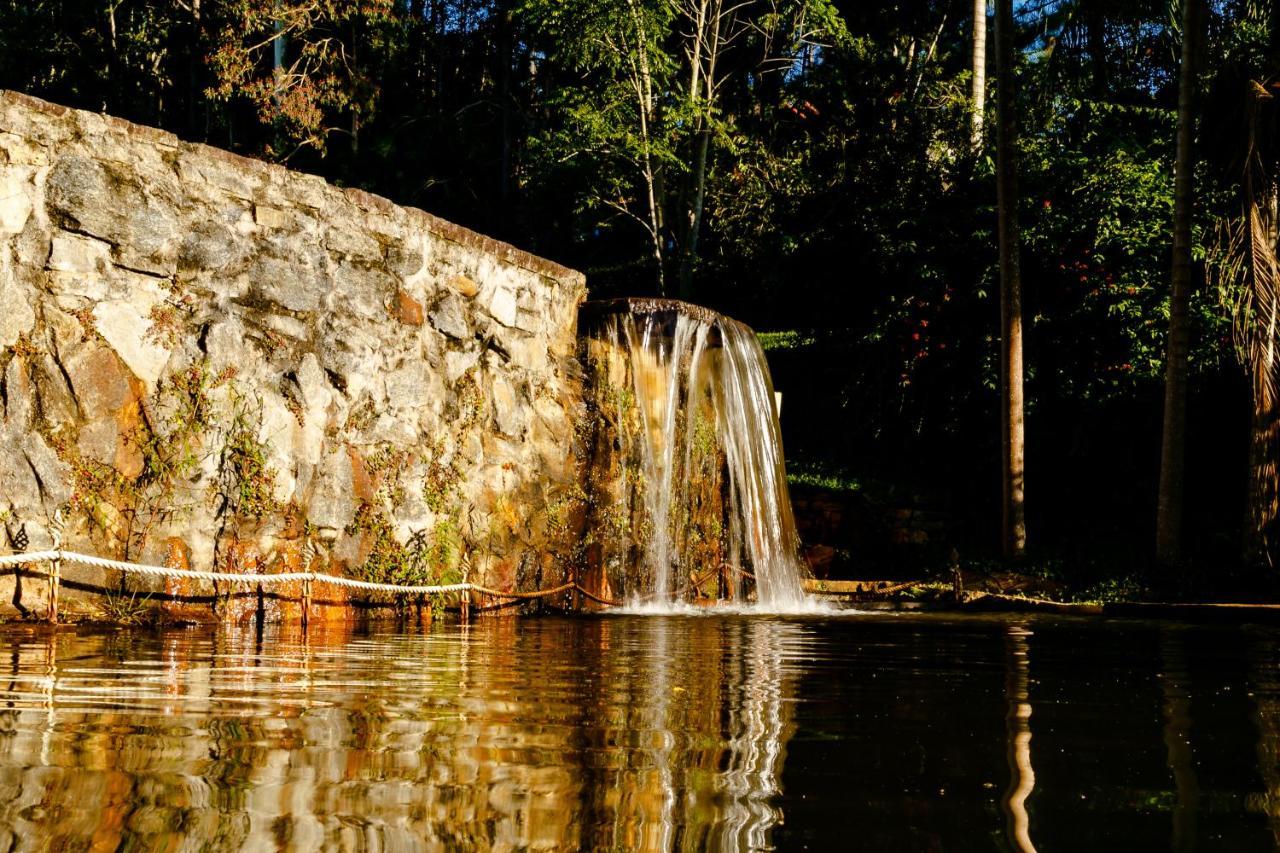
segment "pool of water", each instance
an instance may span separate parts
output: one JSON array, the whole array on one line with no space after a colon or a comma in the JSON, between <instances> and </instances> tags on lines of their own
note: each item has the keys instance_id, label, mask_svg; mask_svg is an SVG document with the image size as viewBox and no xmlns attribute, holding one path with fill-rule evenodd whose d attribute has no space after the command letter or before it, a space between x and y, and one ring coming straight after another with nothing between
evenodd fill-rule
<instances>
[{"instance_id":1,"label":"pool of water","mask_svg":"<svg viewBox=\"0 0 1280 853\"><path fill-rule=\"evenodd\" d=\"M738 615L485 619L469 626L444 621L424 630L171 631L0 628L0 848L9 849L576 849L851 849L890 850L1271 849L1280 833L1280 629L1124 621L886 616L763 617Z\"/></svg>"}]
</instances>

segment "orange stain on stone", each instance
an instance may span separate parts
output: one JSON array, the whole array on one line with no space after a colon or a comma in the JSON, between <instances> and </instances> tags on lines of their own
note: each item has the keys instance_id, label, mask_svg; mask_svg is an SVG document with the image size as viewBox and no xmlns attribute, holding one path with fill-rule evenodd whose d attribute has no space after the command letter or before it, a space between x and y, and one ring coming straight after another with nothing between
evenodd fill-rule
<instances>
[{"instance_id":1,"label":"orange stain on stone","mask_svg":"<svg viewBox=\"0 0 1280 853\"><path fill-rule=\"evenodd\" d=\"M424 322L424 310L422 304L402 289L397 291L394 303L392 307L392 313L395 319L404 324L414 326L421 326Z\"/></svg>"}]
</instances>

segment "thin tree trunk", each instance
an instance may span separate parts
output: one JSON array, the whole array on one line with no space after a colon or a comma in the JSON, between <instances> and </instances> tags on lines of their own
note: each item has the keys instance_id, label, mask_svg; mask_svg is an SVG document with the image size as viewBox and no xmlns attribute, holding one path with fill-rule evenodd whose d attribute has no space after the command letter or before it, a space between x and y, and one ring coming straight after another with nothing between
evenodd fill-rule
<instances>
[{"instance_id":1,"label":"thin tree trunk","mask_svg":"<svg viewBox=\"0 0 1280 853\"><path fill-rule=\"evenodd\" d=\"M692 42L689 48L690 80L688 94L690 105L699 114L696 127L697 139L692 170L693 194L688 203L677 284L679 298L689 301L693 295L693 278L704 206L709 147L711 131L708 125L715 96L716 83L715 68L721 43L725 14L721 0L703 0L686 12L690 21Z\"/></svg>"},{"instance_id":2,"label":"thin tree trunk","mask_svg":"<svg viewBox=\"0 0 1280 853\"><path fill-rule=\"evenodd\" d=\"M1184 493L1187 379L1189 339L1188 311L1192 279L1191 234L1194 109L1197 88L1196 59L1201 0L1183 0L1182 21L1183 39L1180 67L1174 197L1173 245L1168 349L1166 363L1164 416L1156 534L1156 558L1161 565L1169 566L1181 562Z\"/></svg>"},{"instance_id":3,"label":"thin tree trunk","mask_svg":"<svg viewBox=\"0 0 1280 853\"><path fill-rule=\"evenodd\" d=\"M202 43L201 0L192 0L191 5L190 34L190 42L187 46L188 55L187 60L187 136L191 139L203 139L207 130L200 132L200 106L203 100L199 82L202 65L201 60L203 46Z\"/></svg>"},{"instance_id":4,"label":"thin tree trunk","mask_svg":"<svg viewBox=\"0 0 1280 853\"><path fill-rule=\"evenodd\" d=\"M1093 97L1100 100L1105 98L1109 89L1109 80L1106 51L1105 13L1100 0L1096 0L1088 6L1086 27L1091 67L1091 84Z\"/></svg>"},{"instance_id":5,"label":"thin tree trunk","mask_svg":"<svg viewBox=\"0 0 1280 853\"><path fill-rule=\"evenodd\" d=\"M512 172L512 110L511 79L514 60L513 17L512 4L507 0L500 0L497 9L498 33L498 66L497 70L501 117L501 150L499 184L500 199L505 203L509 201Z\"/></svg>"},{"instance_id":6,"label":"thin tree trunk","mask_svg":"<svg viewBox=\"0 0 1280 853\"><path fill-rule=\"evenodd\" d=\"M649 62L647 36L634 2L630 0L628 5L636 37L637 66L639 78L636 82L642 148L641 159L642 175L645 183L648 223L655 266L656 287L659 296L666 296L665 268L661 214L657 189L658 177L650 152L650 120L655 111L656 103L653 93L652 73Z\"/></svg>"},{"instance_id":7,"label":"thin tree trunk","mask_svg":"<svg viewBox=\"0 0 1280 853\"><path fill-rule=\"evenodd\" d=\"M1014 58L1012 0L996 0L997 89L997 204L1001 310L1002 463L1003 485L1002 546L1005 559L1016 560L1024 556L1026 543L1024 500L1024 406L1021 283L1019 258L1020 242L1018 219L1016 94L1013 88L1013 64Z\"/></svg>"},{"instance_id":8,"label":"thin tree trunk","mask_svg":"<svg viewBox=\"0 0 1280 853\"><path fill-rule=\"evenodd\" d=\"M971 140L973 148L977 151L982 146L985 105L986 73L987 0L974 0L973 4L971 100Z\"/></svg>"},{"instance_id":9,"label":"thin tree trunk","mask_svg":"<svg viewBox=\"0 0 1280 853\"><path fill-rule=\"evenodd\" d=\"M679 297L687 301L693 298L693 275L697 257L699 237L704 208L708 154L711 131L705 128L699 135L695 164L695 189L689 217L689 226L681 266L679 284Z\"/></svg>"}]
</instances>

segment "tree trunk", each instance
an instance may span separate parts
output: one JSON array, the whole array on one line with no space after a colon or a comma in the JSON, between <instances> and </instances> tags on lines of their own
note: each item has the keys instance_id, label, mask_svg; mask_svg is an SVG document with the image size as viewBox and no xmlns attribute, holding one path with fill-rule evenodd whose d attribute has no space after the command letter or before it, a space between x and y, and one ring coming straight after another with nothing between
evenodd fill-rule
<instances>
[{"instance_id":1,"label":"tree trunk","mask_svg":"<svg viewBox=\"0 0 1280 853\"><path fill-rule=\"evenodd\" d=\"M1201 0L1183 0L1182 21L1183 37L1179 86L1174 196L1173 245L1168 349L1166 363L1164 416L1156 534L1156 556L1159 564L1169 566L1181 562L1184 491L1187 380L1189 339L1188 312L1192 278L1191 233L1194 112L1197 85L1196 60Z\"/></svg>"},{"instance_id":2,"label":"tree trunk","mask_svg":"<svg viewBox=\"0 0 1280 853\"><path fill-rule=\"evenodd\" d=\"M1099 100L1105 99L1109 90L1109 78L1106 51L1106 33L1105 29L1106 13L1100 0L1095 0L1089 5L1086 23L1086 29L1091 68L1091 80L1092 96Z\"/></svg>"},{"instance_id":3,"label":"tree trunk","mask_svg":"<svg viewBox=\"0 0 1280 853\"><path fill-rule=\"evenodd\" d=\"M974 0L973 6L971 100L971 142L974 149L978 150L982 147L985 104L986 76L986 40L987 18L987 0Z\"/></svg>"},{"instance_id":4,"label":"tree trunk","mask_svg":"<svg viewBox=\"0 0 1280 853\"><path fill-rule=\"evenodd\" d=\"M513 163L513 133L511 80L514 61L513 15L512 4L507 0L501 0L497 5L498 42L497 47L497 74L500 105L501 127L501 153L499 171L499 195L504 206L509 202Z\"/></svg>"},{"instance_id":5,"label":"tree trunk","mask_svg":"<svg viewBox=\"0 0 1280 853\"><path fill-rule=\"evenodd\" d=\"M665 264L663 248L663 232L660 202L660 194L658 190L659 176L650 153L651 137L650 133L651 119L655 118L657 102L654 94L653 80L648 55L648 38L633 0L629 0L628 5L636 39L636 65L639 77L636 83L637 104L642 148L641 155L641 167L646 193L648 225L655 268L657 296L666 297Z\"/></svg>"},{"instance_id":6,"label":"tree trunk","mask_svg":"<svg viewBox=\"0 0 1280 853\"><path fill-rule=\"evenodd\" d=\"M1003 485L1002 546L1005 559L1018 560L1025 554L1026 538L1024 503L1024 402L1021 285L1019 256L1020 244L1018 221L1016 93L1013 88L1013 64L1014 60L1012 0L997 0L995 21L997 53L997 224L999 248L1001 326L1001 432Z\"/></svg>"},{"instance_id":7,"label":"tree trunk","mask_svg":"<svg viewBox=\"0 0 1280 853\"><path fill-rule=\"evenodd\" d=\"M694 194L689 215L688 228L681 265L679 281L679 298L686 301L693 300L693 281L694 269L697 259L699 237L705 201L708 152L711 133L709 129L703 129L699 135L698 146L695 157L695 181Z\"/></svg>"},{"instance_id":8,"label":"tree trunk","mask_svg":"<svg viewBox=\"0 0 1280 853\"><path fill-rule=\"evenodd\" d=\"M207 139L207 111L206 116L205 127L201 129L200 106L205 103L200 84L203 52L202 35L201 0L192 0L191 9L189 43L186 47L187 53L187 113L186 130L188 139Z\"/></svg>"}]
</instances>

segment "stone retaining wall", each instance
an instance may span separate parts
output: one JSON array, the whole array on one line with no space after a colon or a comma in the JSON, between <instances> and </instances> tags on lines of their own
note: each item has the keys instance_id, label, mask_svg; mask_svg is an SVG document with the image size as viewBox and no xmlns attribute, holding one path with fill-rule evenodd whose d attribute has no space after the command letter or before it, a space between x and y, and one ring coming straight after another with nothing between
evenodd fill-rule
<instances>
[{"instance_id":1,"label":"stone retaining wall","mask_svg":"<svg viewBox=\"0 0 1280 853\"><path fill-rule=\"evenodd\" d=\"M586 292L581 274L382 198L108 117L0 91L0 371L4 422L0 426L0 508L11 540L24 530L32 548L46 547L57 510L65 512L67 547L134 561L276 572L312 559L317 568L370 579L421 582L460 575L502 589L547 585L564 575L577 477L572 435L581 395L575 357L576 311ZM115 585L119 579L81 572L71 583ZM212 590L172 589L196 597ZM12 599L12 576L0 595Z\"/></svg>"}]
</instances>

